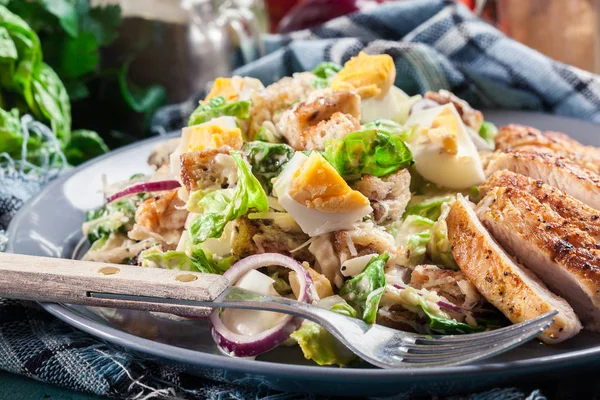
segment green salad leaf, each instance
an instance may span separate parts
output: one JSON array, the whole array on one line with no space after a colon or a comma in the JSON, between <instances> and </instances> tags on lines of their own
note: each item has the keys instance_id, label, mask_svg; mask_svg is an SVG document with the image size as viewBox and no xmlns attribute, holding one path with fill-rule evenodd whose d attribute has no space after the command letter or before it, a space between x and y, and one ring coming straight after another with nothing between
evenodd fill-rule
<instances>
[{"instance_id":1,"label":"green salad leaf","mask_svg":"<svg viewBox=\"0 0 600 400\"><path fill-rule=\"evenodd\" d=\"M298 329L289 336L297 341L306 359L311 359L319 365L336 365L344 366L356 359L356 356L342 344L330 333L317 324L312 322L306 322Z\"/></svg>"},{"instance_id":2,"label":"green salad leaf","mask_svg":"<svg viewBox=\"0 0 600 400\"><path fill-rule=\"evenodd\" d=\"M186 271L191 271L214 274L222 274L227 268L223 269L223 265L208 257L201 248L196 247L191 250L190 257L185 251L170 251L162 252L156 248L151 248L140 253L142 266L167 269L176 269Z\"/></svg>"},{"instance_id":3,"label":"green salad leaf","mask_svg":"<svg viewBox=\"0 0 600 400\"><path fill-rule=\"evenodd\" d=\"M411 215L415 215L427 218L435 222L440 216L442 212L442 205L449 202L453 202L455 200L455 196L449 195L448 196L434 197L421 201L411 204L408 206L404 214L405 218Z\"/></svg>"},{"instance_id":4,"label":"green salad leaf","mask_svg":"<svg viewBox=\"0 0 600 400\"><path fill-rule=\"evenodd\" d=\"M344 366L356 359L356 356L342 344L330 333L317 324L311 321L305 320L301 327L289 336L297 341L306 359L311 359L319 365L336 365ZM331 306L329 310L350 317L357 318L357 311L342 299L340 301Z\"/></svg>"},{"instance_id":5,"label":"green salad leaf","mask_svg":"<svg viewBox=\"0 0 600 400\"><path fill-rule=\"evenodd\" d=\"M384 291L386 282L385 279L384 267L389 258L387 252L372 258L362 272L344 283L340 289L339 294L358 312L358 316L366 322L370 324L375 322L379 303Z\"/></svg>"},{"instance_id":6,"label":"green salad leaf","mask_svg":"<svg viewBox=\"0 0 600 400\"><path fill-rule=\"evenodd\" d=\"M411 130L405 128L400 124L392 120L386 119L379 119L363 125L363 130L377 130L384 131L390 134L397 135L404 141L406 141L410 138Z\"/></svg>"},{"instance_id":7,"label":"green salad leaf","mask_svg":"<svg viewBox=\"0 0 600 400\"><path fill-rule=\"evenodd\" d=\"M252 173L250 168L246 162L238 152L232 152L232 156L237 164L238 170L238 184L234 190L224 189L209 192L205 195L211 197L205 203L210 203L211 208L197 218L192 224L189 229L190 235L194 244L198 244L203 242L209 238L216 238L220 237L227 222L232 221L248 213L249 210L254 209L259 212L265 212L269 209L267 196L259 181ZM223 190L228 190L227 196L223 196ZM201 201L205 201L203 197Z\"/></svg>"},{"instance_id":8,"label":"green salad leaf","mask_svg":"<svg viewBox=\"0 0 600 400\"><path fill-rule=\"evenodd\" d=\"M321 62L311 71L317 78L313 82L313 86L317 88L325 88L329 86L330 79L334 77L343 67L337 63L329 62Z\"/></svg>"},{"instance_id":9,"label":"green salad leaf","mask_svg":"<svg viewBox=\"0 0 600 400\"><path fill-rule=\"evenodd\" d=\"M444 202L442 205L442 210L441 214L431 228L431 237L427 247L432 260L436 264L440 264L446 267L457 271L459 268L454 258L448 236L448 228L446 220L453 202Z\"/></svg>"},{"instance_id":10,"label":"green salad leaf","mask_svg":"<svg viewBox=\"0 0 600 400\"><path fill-rule=\"evenodd\" d=\"M251 166L253 174L257 177L267 192L271 192L272 188L271 179L277 176L281 172L282 168L293 156L295 152L293 148L285 144L277 144L258 141L245 142L242 150L246 155Z\"/></svg>"},{"instance_id":11,"label":"green salad leaf","mask_svg":"<svg viewBox=\"0 0 600 400\"><path fill-rule=\"evenodd\" d=\"M221 116L234 116L241 120L246 120L250 118L250 101L239 101L228 103L223 96L218 96L211 99L206 103L200 104L191 115L188 122L188 126L200 124Z\"/></svg>"},{"instance_id":12,"label":"green salad leaf","mask_svg":"<svg viewBox=\"0 0 600 400\"><path fill-rule=\"evenodd\" d=\"M384 176L404 168L408 167L414 163L411 152L398 135L375 129L350 133L346 138L334 139L326 144L324 156L345 179L357 179L363 175Z\"/></svg>"},{"instance_id":13,"label":"green salad leaf","mask_svg":"<svg viewBox=\"0 0 600 400\"><path fill-rule=\"evenodd\" d=\"M434 225L434 221L424 217L416 215L410 215L403 220L395 235L396 245L404 251L403 258L403 264L410 265L417 265L423 262L427 250L427 246L431 239L431 229Z\"/></svg>"},{"instance_id":14,"label":"green salad leaf","mask_svg":"<svg viewBox=\"0 0 600 400\"><path fill-rule=\"evenodd\" d=\"M129 197L116 200L96 210L91 210L86 213L86 222L83 229L87 231L88 240L93 243L100 239L107 237L112 233L119 232L126 232L132 229L135 219L136 202L135 198Z\"/></svg>"},{"instance_id":15,"label":"green salad leaf","mask_svg":"<svg viewBox=\"0 0 600 400\"><path fill-rule=\"evenodd\" d=\"M436 314L430 307L422 297L419 297L419 305L429 320L429 326L432 332L445 335L465 334L470 333L480 332L485 330L485 327L481 326L474 326L451 319L442 317Z\"/></svg>"},{"instance_id":16,"label":"green salad leaf","mask_svg":"<svg viewBox=\"0 0 600 400\"><path fill-rule=\"evenodd\" d=\"M486 142L492 146L494 145L494 139L498 131L497 127L492 123L487 121L484 121L481 126L479 132L478 132L480 137L484 139Z\"/></svg>"}]
</instances>

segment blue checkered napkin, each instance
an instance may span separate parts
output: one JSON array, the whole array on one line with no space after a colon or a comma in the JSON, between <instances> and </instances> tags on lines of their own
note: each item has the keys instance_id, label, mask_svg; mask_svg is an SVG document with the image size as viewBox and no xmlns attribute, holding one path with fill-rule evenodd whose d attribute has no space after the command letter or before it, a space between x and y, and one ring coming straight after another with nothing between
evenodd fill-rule
<instances>
[{"instance_id":1,"label":"blue checkered napkin","mask_svg":"<svg viewBox=\"0 0 600 400\"><path fill-rule=\"evenodd\" d=\"M268 56L236 71L240 75L255 76L268 83L297 71L308 70L324 59L342 63L360 51L388 53L394 57L398 73L396 84L411 95L428 90L448 89L479 107L528 108L599 121L600 88L598 77L574 68L555 62L505 37L492 27L480 21L461 6L439 0L419 0L387 4L371 11L337 19L317 28L282 36L272 36L267 39ZM223 400L232 399L274 400L317 399L313 396L274 392L265 386L257 389L224 383L222 371L209 370L204 377L194 377L186 374L177 366L159 364L97 339L74 329L31 304L0 299L0 368L76 390L123 399L169 398ZM39 168L27 168L6 158L0 158L0 229L4 227L20 206L61 171L51 167L56 164L49 159ZM152 124L158 133L183 126L197 102L198 94L195 100L182 105L171 106L158 113ZM451 398L455 400L507 400L526 399L517 389L496 389L485 393ZM543 396L534 391L526 400L544 400ZM573 398L567 390L561 399ZM408 397L400 395L393 398L400 400Z\"/></svg>"}]
</instances>

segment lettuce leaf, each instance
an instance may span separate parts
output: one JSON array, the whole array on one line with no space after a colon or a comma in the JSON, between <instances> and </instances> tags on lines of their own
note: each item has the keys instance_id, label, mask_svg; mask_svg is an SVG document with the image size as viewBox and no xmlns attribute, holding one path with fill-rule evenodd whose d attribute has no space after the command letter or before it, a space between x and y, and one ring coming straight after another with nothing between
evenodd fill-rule
<instances>
[{"instance_id":1,"label":"lettuce leaf","mask_svg":"<svg viewBox=\"0 0 600 400\"><path fill-rule=\"evenodd\" d=\"M283 165L287 163L293 156L295 152L293 148L285 144L276 144L257 141L245 142L242 150L246 155L252 168L252 172L259 180L267 192L271 192L272 188L271 179L277 176L281 172Z\"/></svg>"},{"instance_id":2,"label":"lettuce leaf","mask_svg":"<svg viewBox=\"0 0 600 400\"><path fill-rule=\"evenodd\" d=\"M411 165L414 163L411 152L399 136L382 130L373 129L350 133L347 137L329 141L326 145L324 156L329 163L333 165L340 174L346 179L358 179L363 175L384 176Z\"/></svg>"},{"instance_id":3,"label":"lettuce leaf","mask_svg":"<svg viewBox=\"0 0 600 400\"><path fill-rule=\"evenodd\" d=\"M144 251L140 254L142 262L142 266L167 269L176 269L184 271L191 271L214 274L221 274L225 272L229 266L225 263L219 263L206 255L203 249L196 246L192 248L190 257L186 252L180 251L170 251L162 252L156 248L151 248Z\"/></svg>"},{"instance_id":4,"label":"lettuce leaf","mask_svg":"<svg viewBox=\"0 0 600 400\"><path fill-rule=\"evenodd\" d=\"M442 204L455 201L455 197L451 195L448 196L436 197L430 198L420 202L409 205L404 213L404 218L411 215L415 215L427 218L433 221L437 221L440 216L442 212Z\"/></svg>"},{"instance_id":5,"label":"lettuce leaf","mask_svg":"<svg viewBox=\"0 0 600 400\"><path fill-rule=\"evenodd\" d=\"M404 141L408 140L412 131L408 129L406 129L400 124L392 120L386 119L379 119L363 125L363 130L371 130L373 129L386 132L390 134L397 135Z\"/></svg>"},{"instance_id":6,"label":"lettuce leaf","mask_svg":"<svg viewBox=\"0 0 600 400\"><path fill-rule=\"evenodd\" d=\"M429 327L431 331L439 334L448 335L463 334L480 332L486 329L482 326L474 326L451 319L442 317L438 315L433 311L422 297L419 297L419 305L429 320Z\"/></svg>"},{"instance_id":7,"label":"lettuce leaf","mask_svg":"<svg viewBox=\"0 0 600 400\"><path fill-rule=\"evenodd\" d=\"M319 365L332 365L336 364L342 366L347 365L357 357L342 344L330 333L317 324L311 321L305 320L301 327L290 336L297 341L306 359L311 359ZM355 310L341 298L339 302L334 304L328 309L339 314L355 318L358 316Z\"/></svg>"},{"instance_id":8,"label":"lettuce leaf","mask_svg":"<svg viewBox=\"0 0 600 400\"><path fill-rule=\"evenodd\" d=\"M190 227L189 231L193 244L198 244L203 242L209 238L216 238L220 237L227 222L232 221L248 213L249 210L254 209L259 212L264 212L268 211L268 201L266 193L258 180L252 173L250 168L246 162L237 151L231 153L237 165L238 169L238 183L230 198L224 195L224 190L220 190L209 192L200 200L204 209L204 213L197 218Z\"/></svg>"},{"instance_id":9,"label":"lettuce leaf","mask_svg":"<svg viewBox=\"0 0 600 400\"><path fill-rule=\"evenodd\" d=\"M240 101L228 103L223 96L217 96L206 103L200 104L192 113L188 122L188 126L200 124L221 116L233 116L245 121L250 118L250 107L251 103L248 101Z\"/></svg>"},{"instance_id":10,"label":"lettuce leaf","mask_svg":"<svg viewBox=\"0 0 600 400\"><path fill-rule=\"evenodd\" d=\"M321 62L311 71L317 78L313 82L313 86L317 88L325 88L329 86L330 79L334 77L342 68L342 66L336 63L330 62Z\"/></svg>"},{"instance_id":11,"label":"lettuce leaf","mask_svg":"<svg viewBox=\"0 0 600 400\"><path fill-rule=\"evenodd\" d=\"M399 260L402 265L417 265L423 262L427 250L427 246L431 239L431 230L435 222L425 217L415 215L409 215L401 224L395 235L396 245L404 251L403 258Z\"/></svg>"},{"instance_id":12,"label":"lettuce leaf","mask_svg":"<svg viewBox=\"0 0 600 400\"><path fill-rule=\"evenodd\" d=\"M480 137L483 138L486 142L492 146L494 146L494 139L498 131L497 127L492 123L487 121L484 121L481 126L479 132L478 132Z\"/></svg>"},{"instance_id":13,"label":"lettuce leaf","mask_svg":"<svg viewBox=\"0 0 600 400\"><path fill-rule=\"evenodd\" d=\"M454 259L448 237L448 229L446 219L449 213L452 202L446 202L442 204L442 210L441 214L437 220L433 225L431 229L431 237L427 247L432 260L436 264L440 264L446 267L457 271L459 268Z\"/></svg>"},{"instance_id":14,"label":"lettuce leaf","mask_svg":"<svg viewBox=\"0 0 600 400\"><path fill-rule=\"evenodd\" d=\"M340 290L339 295L345 299L357 312L361 319L370 324L374 323L376 318L378 306L386 284L385 278L384 267L389 258L388 253L384 253L378 256L373 257L362 272L344 283Z\"/></svg>"}]
</instances>

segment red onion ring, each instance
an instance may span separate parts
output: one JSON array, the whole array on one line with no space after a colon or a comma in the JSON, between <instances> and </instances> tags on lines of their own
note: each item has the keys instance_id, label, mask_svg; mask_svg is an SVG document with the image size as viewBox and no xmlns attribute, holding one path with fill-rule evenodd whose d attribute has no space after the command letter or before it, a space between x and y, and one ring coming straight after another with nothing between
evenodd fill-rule
<instances>
[{"instance_id":1,"label":"red onion ring","mask_svg":"<svg viewBox=\"0 0 600 400\"><path fill-rule=\"evenodd\" d=\"M139 193L144 192L154 192L170 190L178 188L181 186L179 182L175 180L167 180L163 181L159 181L147 182L136 184L114 194L110 196L105 200L109 203L122 197L127 195Z\"/></svg>"},{"instance_id":2,"label":"red onion ring","mask_svg":"<svg viewBox=\"0 0 600 400\"><path fill-rule=\"evenodd\" d=\"M290 337L288 336L299 328L302 323L302 318L286 315L273 327L256 335L245 335L234 333L225 326L220 317L220 309L215 309L210 315L209 319L211 323L211 334L220 349L227 354L238 357L252 357L268 351L278 346ZM250 256L239 261L228 269L224 274L232 286L248 272L262 267L275 265L289 268L297 274L300 285L298 301L312 303L318 298L314 284L307 270L297 261L289 257L276 253L264 253Z\"/></svg>"}]
</instances>

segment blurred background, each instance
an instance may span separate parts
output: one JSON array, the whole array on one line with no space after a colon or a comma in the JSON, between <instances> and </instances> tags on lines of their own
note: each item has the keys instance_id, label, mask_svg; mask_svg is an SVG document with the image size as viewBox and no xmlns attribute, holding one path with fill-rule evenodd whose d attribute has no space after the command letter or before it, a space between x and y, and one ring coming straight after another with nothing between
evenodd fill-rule
<instances>
[{"instance_id":1,"label":"blurred background","mask_svg":"<svg viewBox=\"0 0 600 400\"><path fill-rule=\"evenodd\" d=\"M39 36L44 60L55 71L67 90L72 107L72 128L96 131L111 149L154 134L148 129L151 116L160 106L184 101L216 77L229 74L232 70L259 57L263 51L259 37L266 33L286 33L315 26L339 16L374 7L385 0L31 0L0 0L9 10L23 18ZM600 72L599 21L600 0L459 0L468 7L511 37L553 58L593 72Z\"/></svg>"}]
</instances>

